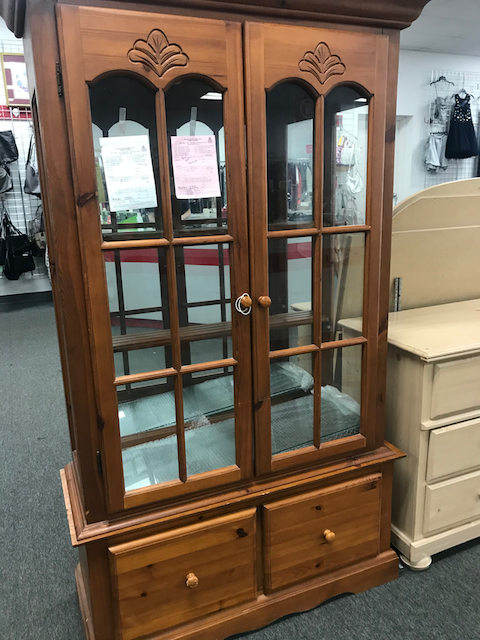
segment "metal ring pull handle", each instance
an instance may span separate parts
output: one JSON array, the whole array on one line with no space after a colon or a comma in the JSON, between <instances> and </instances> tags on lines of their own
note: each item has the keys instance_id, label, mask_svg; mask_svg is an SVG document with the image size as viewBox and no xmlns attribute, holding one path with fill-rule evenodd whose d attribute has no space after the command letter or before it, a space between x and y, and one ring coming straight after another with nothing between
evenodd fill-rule
<instances>
[{"instance_id":1,"label":"metal ring pull handle","mask_svg":"<svg viewBox=\"0 0 480 640\"><path fill-rule=\"evenodd\" d=\"M235 309L240 313L245 316L251 313L252 304L252 300L249 294L245 292L238 297L235 302Z\"/></svg>"}]
</instances>

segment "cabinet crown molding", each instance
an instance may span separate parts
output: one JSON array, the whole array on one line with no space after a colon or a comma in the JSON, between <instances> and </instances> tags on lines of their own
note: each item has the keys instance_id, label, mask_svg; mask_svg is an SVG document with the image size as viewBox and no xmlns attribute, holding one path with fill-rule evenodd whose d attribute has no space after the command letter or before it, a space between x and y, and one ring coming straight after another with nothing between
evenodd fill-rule
<instances>
[{"instance_id":1,"label":"cabinet crown molding","mask_svg":"<svg viewBox=\"0 0 480 640\"><path fill-rule=\"evenodd\" d=\"M402 29L407 27L418 18L424 7L430 0L403 0L401 4L396 0L331 0L173 0L166 2L162 0L145 0L144 5L158 6L160 9L166 5L180 7L237 13L247 13L263 16L313 19L351 24ZM23 37L24 33L26 6L34 4L35 0L0 0L0 14L4 19L9 29L19 38ZM131 4L125 0L118 0L118 5ZM42 4L55 4L55 0L48 0Z\"/></svg>"}]
</instances>

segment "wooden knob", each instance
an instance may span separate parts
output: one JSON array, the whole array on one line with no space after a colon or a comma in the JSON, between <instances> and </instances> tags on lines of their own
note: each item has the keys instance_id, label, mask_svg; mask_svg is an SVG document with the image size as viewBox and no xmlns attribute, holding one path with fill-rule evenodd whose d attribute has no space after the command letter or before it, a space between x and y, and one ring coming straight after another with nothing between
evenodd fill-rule
<instances>
[{"instance_id":1,"label":"wooden knob","mask_svg":"<svg viewBox=\"0 0 480 640\"><path fill-rule=\"evenodd\" d=\"M336 534L328 529L326 529L323 533L323 535L327 543L330 543L334 541L336 536Z\"/></svg>"},{"instance_id":2,"label":"wooden knob","mask_svg":"<svg viewBox=\"0 0 480 640\"><path fill-rule=\"evenodd\" d=\"M267 308L270 307L271 303L272 302L270 297L265 295L266 296L261 296L258 298L258 302L263 308Z\"/></svg>"},{"instance_id":3,"label":"wooden knob","mask_svg":"<svg viewBox=\"0 0 480 640\"><path fill-rule=\"evenodd\" d=\"M248 308L252 306L252 300L250 296L246 295L245 295L241 298L240 303L242 306L243 307Z\"/></svg>"},{"instance_id":4,"label":"wooden knob","mask_svg":"<svg viewBox=\"0 0 480 640\"><path fill-rule=\"evenodd\" d=\"M199 585L199 580L197 576L193 573L188 573L186 577L186 586L190 588L195 588Z\"/></svg>"}]
</instances>

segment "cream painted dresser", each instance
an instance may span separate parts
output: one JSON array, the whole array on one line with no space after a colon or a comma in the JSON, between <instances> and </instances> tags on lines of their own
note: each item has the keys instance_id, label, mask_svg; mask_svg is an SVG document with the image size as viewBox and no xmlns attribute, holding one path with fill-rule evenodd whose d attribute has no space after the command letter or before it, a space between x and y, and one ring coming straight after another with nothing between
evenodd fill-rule
<instances>
[{"instance_id":1,"label":"cream painted dresser","mask_svg":"<svg viewBox=\"0 0 480 640\"><path fill-rule=\"evenodd\" d=\"M392 529L392 542L401 553L406 564L415 569L428 568L433 554L480 536L480 299L402 311L389 314L386 438L407 453L407 457L397 462L394 473Z\"/></svg>"}]
</instances>

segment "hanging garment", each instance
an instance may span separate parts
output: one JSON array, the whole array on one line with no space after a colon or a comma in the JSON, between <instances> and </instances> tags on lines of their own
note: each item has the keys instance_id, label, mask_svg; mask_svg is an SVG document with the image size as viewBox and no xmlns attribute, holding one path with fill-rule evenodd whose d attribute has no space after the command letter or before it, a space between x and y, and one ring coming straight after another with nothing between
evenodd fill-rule
<instances>
[{"instance_id":1,"label":"hanging garment","mask_svg":"<svg viewBox=\"0 0 480 640\"><path fill-rule=\"evenodd\" d=\"M446 158L455 159L467 158L479 155L479 151L473 124L470 105L470 97L468 94L462 99L457 93L455 96L455 106L446 145Z\"/></svg>"},{"instance_id":2,"label":"hanging garment","mask_svg":"<svg viewBox=\"0 0 480 640\"><path fill-rule=\"evenodd\" d=\"M437 133L431 133L427 141L427 143L424 160L428 171L435 172L439 169L443 169L444 170L448 168L448 162L445 156L447 137L446 133L439 132Z\"/></svg>"},{"instance_id":3,"label":"hanging garment","mask_svg":"<svg viewBox=\"0 0 480 640\"><path fill-rule=\"evenodd\" d=\"M449 97L445 97L437 96L433 105L433 117L432 124L441 124L446 126L448 124L450 113L451 102Z\"/></svg>"}]
</instances>

